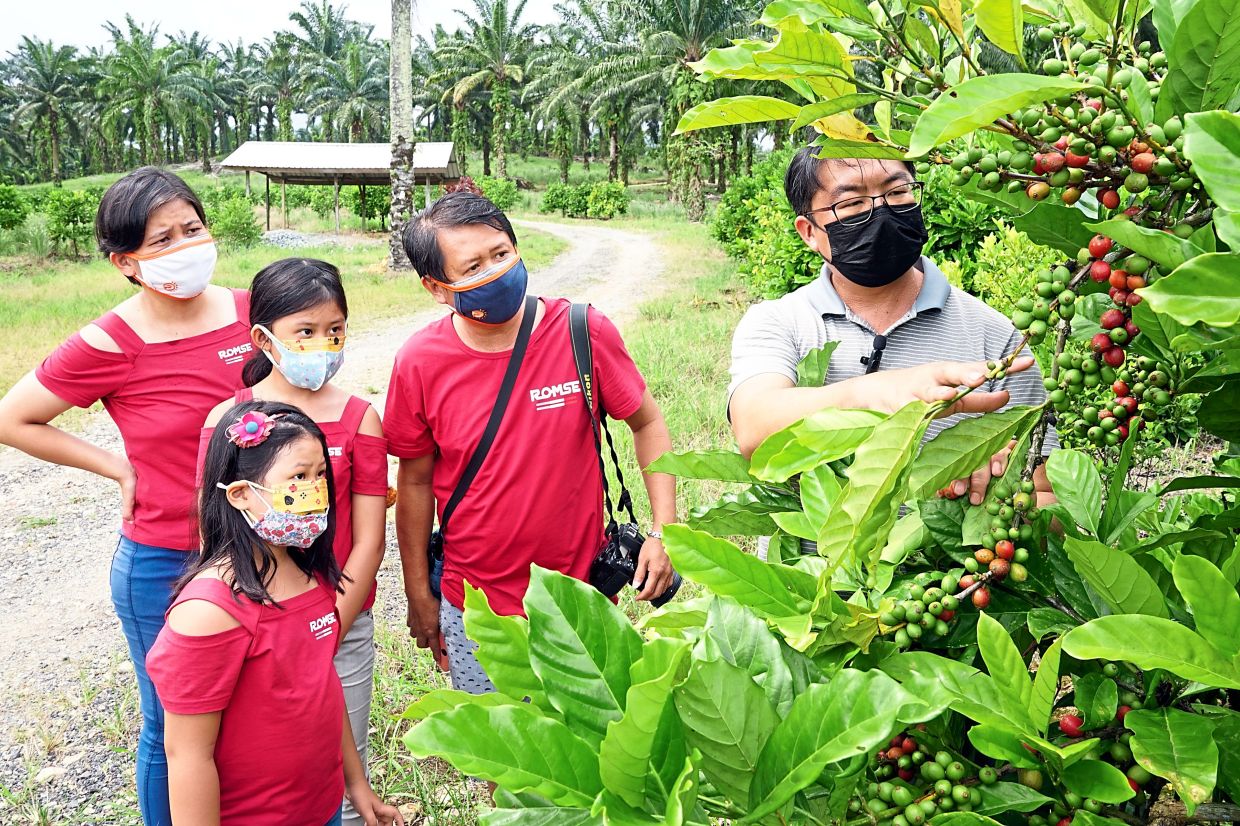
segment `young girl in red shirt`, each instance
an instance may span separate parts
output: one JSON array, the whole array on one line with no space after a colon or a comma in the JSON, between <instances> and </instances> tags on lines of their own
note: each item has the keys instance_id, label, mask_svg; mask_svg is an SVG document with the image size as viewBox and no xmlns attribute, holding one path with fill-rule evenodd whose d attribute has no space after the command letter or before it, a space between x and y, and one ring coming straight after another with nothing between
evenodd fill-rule
<instances>
[{"instance_id":1,"label":"young girl in red shirt","mask_svg":"<svg viewBox=\"0 0 1240 826\"><path fill-rule=\"evenodd\" d=\"M171 812L174 823L261 826L294 823L312 826L340 824L342 796L347 798L367 824L404 823L397 809L383 804L371 790L355 747L333 659L342 637L336 602L344 581L332 547L334 527L334 483L325 435L313 421L292 405L253 400L230 408L212 434L205 458L199 502L202 550L181 582L164 627L147 657L147 668L165 710Z\"/></svg>"},{"instance_id":2,"label":"young girl in red shirt","mask_svg":"<svg viewBox=\"0 0 1240 826\"><path fill-rule=\"evenodd\" d=\"M338 269L325 261L289 257L264 267L252 281L249 323L255 351L244 367L243 379L247 387L216 407L207 417L200 457L213 428L234 404L255 399L292 404L307 414L325 433L334 482L335 558L346 576L337 600L342 641L334 661L344 689L355 746L365 766L375 657L372 607L375 596L375 578L384 553L387 477L386 445L379 416L369 403L330 384L343 359L349 309ZM358 826L361 822L346 802L343 819L346 826Z\"/></svg>"},{"instance_id":3,"label":"young girl in red shirt","mask_svg":"<svg viewBox=\"0 0 1240 826\"><path fill-rule=\"evenodd\" d=\"M95 224L95 238L117 273L137 288L131 296L66 340L36 369L17 382L0 403L0 442L46 461L86 470L119 484L121 523L110 575L111 594L137 676L142 717L136 772L138 801L145 826L170 826L162 710L143 665L148 651L163 624L174 584L199 544L193 511L197 431L210 407L240 386L242 363L253 346L248 337L248 294L210 284L217 256L200 199L178 176L145 166L111 185L101 200ZM124 438L124 452L105 450L53 425L54 420L72 406L87 408L100 400Z\"/></svg>"}]
</instances>

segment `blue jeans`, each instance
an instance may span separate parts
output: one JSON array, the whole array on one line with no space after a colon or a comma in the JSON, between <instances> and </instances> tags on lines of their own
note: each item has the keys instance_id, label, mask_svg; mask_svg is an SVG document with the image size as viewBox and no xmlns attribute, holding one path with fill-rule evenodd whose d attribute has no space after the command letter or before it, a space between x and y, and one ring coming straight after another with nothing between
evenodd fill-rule
<instances>
[{"instance_id":1,"label":"blue jeans","mask_svg":"<svg viewBox=\"0 0 1240 826\"><path fill-rule=\"evenodd\" d=\"M142 724L138 746L136 776L139 807L145 826L171 826L168 789L168 769L164 746L164 719L163 710L145 667L146 655L164 624L165 614L171 603L173 585L184 571L192 555L184 551L141 544L121 536L112 563L110 578L112 601L123 630L138 682Z\"/></svg>"},{"instance_id":2,"label":"blue jeans","mask_svg":"<svg viewBox=\"0 0 1240 826\"><path fill-rule=\"evenodd\" d=\"M329 820L324 826L341 826L342 822L343 806Z\"/></svg>"}]
</instances>

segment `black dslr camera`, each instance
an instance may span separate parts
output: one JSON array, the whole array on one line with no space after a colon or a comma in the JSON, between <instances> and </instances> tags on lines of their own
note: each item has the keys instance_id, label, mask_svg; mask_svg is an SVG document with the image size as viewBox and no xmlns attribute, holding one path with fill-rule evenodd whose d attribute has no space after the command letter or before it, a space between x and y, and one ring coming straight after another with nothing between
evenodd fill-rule
<instances>
[{"instance_id":1,"label":"black dslr camera","mask_svg":"<svg viewBox=\"0 0 1240 826\"><path fill-rule=\"evenodd\" d=\"M606 596L613 597L626 585L631 584L635 575L640 551L646 539L633 523L618 524L611 523L607 532L607 541L591 565L589 576L590 583ZM660 607L674 598L682 583L680 575L674 572L672 582L666 591L651 600L652 607ZM639 591L645 586L644 582L634 587Z\"/></svg>"}]
</instances>

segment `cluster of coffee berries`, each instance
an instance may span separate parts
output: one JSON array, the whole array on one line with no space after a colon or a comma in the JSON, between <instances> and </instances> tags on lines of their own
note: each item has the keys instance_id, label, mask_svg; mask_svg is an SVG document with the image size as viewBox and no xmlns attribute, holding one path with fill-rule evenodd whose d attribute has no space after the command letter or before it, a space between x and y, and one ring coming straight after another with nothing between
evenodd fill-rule
<instances>
[{"instance_id":1,"label":"cluster of coffee berries","mask_svg":"<svg viewBox=\"0 0 1240 826\"><path fill-rule=\"evenodd\" d=\"M857 798L850 802L850 811L857 813L867 810L880 826L919 826L939 813L955 811L970 812L982 802L985 788L998 782L998 773L993 767L982 767L974 772L953 754L945 750L935 752L907 733L895 736L887 747L876 755L875 782L871 782L866 790L865 801Z\"/></svg>"},{"instance_id":2,"label":"cluster of coffee berries","mask_svg":"<svg viewBox=\"0 0 1240 826\"><path fill-rule=\"evenodd\" d=\"M1058 380L1046 379L1050 400L1060 417L1060 428L1069 427L1080 437L1099 447L1119 445L1129 437L1130 432L1139 431L1145 422L1158 417L1163 409L1171 403L1173 386L1170 372L1153 359L1142 356L1118 370L1099 363L1088 356L1063 353L1057 357L1060 370ZM1104 388L1104 391L1078 409L1084 388Z\"/></svg>"},{"instance_id":3,"label":"cluster of coffee berries","mask_svg":"<svg viewBox=\"0 0 1240 826\"><path fill-rule=\"evenodd\" d=\"M915 642L927 637L943 637L949 633L951 622L960 606L960 600L953 595L958 587L958 579L953 574L936 572L928 575L932 584L935 578L939 582L928 586L914 584L910 587L907 598L899 601L889 610L880 615L879 622L893 635L892 640L899 648L908 648Z\"/></svg>"},{"instance_id":4,"label":"cluster of coffee berries","mask_svg":"<svg viewBox=\"0 0 1240 826\"><path fill-rule=\"evenodd\" d=\"M1132 708L1141 704L1140 696L1128 688L1118 692L1118 705L1113 723L1095 731L1087 731L1082 717L1074 713L1063 714L1058 721L1059 730L1066 736L1073 739L1094 736L1111 742L1101 757L1125 772L1130 786L1137 793L1151 778L1150 773L1135 761L1130 745L1132 732L1124 729L1125 719ZM1118 676L1120 671L1116 663L1106 663L1102 669L1102 674L1110 680ZM1070 808L1080 808L1076 804Z\"/></svg>"},{"instance_id":5,"label":"cluster of coffee berries","mask_svg":"<svg viewBox=\"0 0 1240 826\"><path fill-rule=\"evenodd\" d=\"M1076 293L1068 286L1072 275L1067 267L1060 266L1050 270L1042 270L1037 275L1036 298L1026 296L1018 300L1011 318L1014 328L1027 334L1032 345L1040 344L1059 319L1071 320L1075 315Z\"/></svg>"},{"instance_id":6,"label":"cluster of coffee berries","mask_svg":"<svg viewBox=\"0 0 1240 826\"><path fill-rule=\"evenodd\" d=\"M997 542L994 548L982 547L973 553L973 567L966 562L966 568L989 571L992 581L1001 581L1009 577L1016 583L1024 582L1029 576L1024 564L1030 558L1028 549L1016 546L1011 540L1004 539Z\"/></svg>"},{"instance_id":7,"label":"cluster of coffee berries","mask_svg":"<svg viewBox=\"0 0 1240 826\"><path fill-rule=\"evenodd\" d=\"M988 497L982 506L990 517L989 529L982 537L982 546L995 551L999 542L1006 540L1026 546L1034 541L1034 531L1031 524L1038 516L1034 482L1026 480L1011 485L999 479L990 486ZM1025 558L1018 559L1014 554L1012 561L1024 562ZM966 559L965 568L971 567ZM1021 517L1017 525L1016 516Z\"/></svg>"}]
</instances>

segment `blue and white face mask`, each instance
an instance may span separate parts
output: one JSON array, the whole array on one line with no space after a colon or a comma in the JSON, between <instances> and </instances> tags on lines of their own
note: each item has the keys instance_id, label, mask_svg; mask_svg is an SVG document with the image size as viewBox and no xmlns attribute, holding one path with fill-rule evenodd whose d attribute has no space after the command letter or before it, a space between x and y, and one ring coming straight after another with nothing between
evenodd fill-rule
<instances>
[{"instance_id":1,"label":"blue and white face mask","mask_svg":"<svg viewBox=\"0 0 1240 826\"><path fill-rule=\"evenodd\" d=\"M523 305L528 284L528 272L519 256L514 256L462 281L452 284L436 282L453 295L453 309L464 318L482 324L497 325L505 323L513 318Z\"/></svg>"},{"instance_id":2,"label":"blue and white face mask","mask_svg":"<svg viewBox=\"0 0 1240 826\"><path fill-rule=\"evenodd\" d=\"M343 364L345 335L322 338L282 341L261 325L254 327L264 333L280 353L278 362L270 351L264 350L264 354L292 385L300 388L316 391L329 382Z\"/></svg>"}]
</instances>

